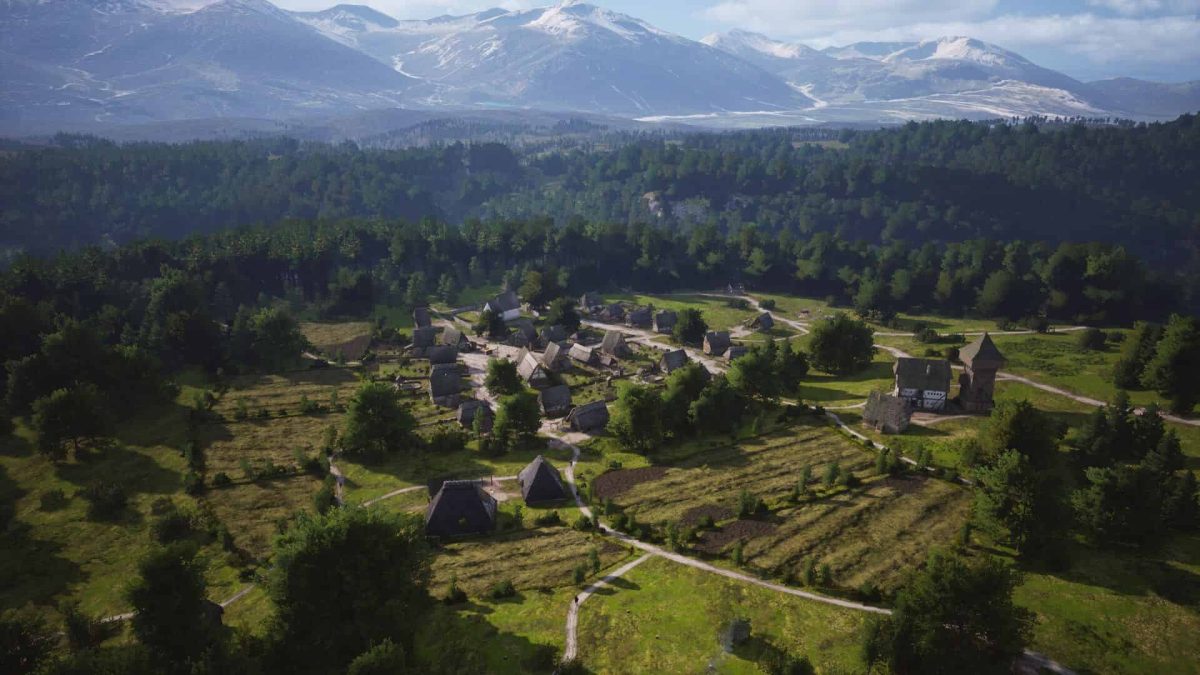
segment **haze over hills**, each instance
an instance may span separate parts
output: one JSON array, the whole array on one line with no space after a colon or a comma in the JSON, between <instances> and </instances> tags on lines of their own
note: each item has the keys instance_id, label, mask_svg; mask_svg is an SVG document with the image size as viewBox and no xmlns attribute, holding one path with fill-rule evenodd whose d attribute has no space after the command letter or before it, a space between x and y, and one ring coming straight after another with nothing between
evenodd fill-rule
<instances>
[{"instance_id":1,"label":"haze over hills","mask_svg":"<svg viewBox=\"0 0 1200 675\"><path fill-rule=\"evenodd\" d=\"M400 21L363 5L339 5L318 12L286 12L263 0L5 0L0 7L0 131L19 134L218 118L286 122L396 108L435 111L539 110L727 126L832 123L876 123L936 117L973 118L1038 115L1164 118L1200 108L1200 87L1193 83L1167 85L1127 78L1087 84L1035 64L1013 52L967 37L945 37L914 43L859 43L820 51L741 30L694 40L666 32L638 19L577 1L524 11L495 9L464 16L443 16L421 21Z\"/></svg>"}]
</instances>

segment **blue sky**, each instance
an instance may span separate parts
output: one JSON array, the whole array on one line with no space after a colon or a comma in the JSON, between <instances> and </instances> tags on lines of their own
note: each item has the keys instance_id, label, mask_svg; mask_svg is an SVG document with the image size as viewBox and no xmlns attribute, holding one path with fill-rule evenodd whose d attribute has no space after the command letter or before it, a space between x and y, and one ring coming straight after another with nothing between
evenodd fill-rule
<instances>
[{"instance_id":1,"label":"blue sky","mask_svg":"<svg viewBox=\"0 0 1200 675\"><path fill-rule=\"evenodd\" d=\"M1200 80L1200 0L638 0L595 0L591 3L638 17L661 28L695 39L712 32L737 28L758 31L777 39L802 42L818 48L864 40L915 40L951 35L966 35L988 41L1017 52L1040 64L1086 80L1125 75L1165 81ZM348 0L368 5L401 19L429 18L441 14L464 14L496 6L521 9L554 4L551 0ZM278 5L292 9L318 9L334 4L337 0L275 0Z\"/></svg>"}]
</instances>

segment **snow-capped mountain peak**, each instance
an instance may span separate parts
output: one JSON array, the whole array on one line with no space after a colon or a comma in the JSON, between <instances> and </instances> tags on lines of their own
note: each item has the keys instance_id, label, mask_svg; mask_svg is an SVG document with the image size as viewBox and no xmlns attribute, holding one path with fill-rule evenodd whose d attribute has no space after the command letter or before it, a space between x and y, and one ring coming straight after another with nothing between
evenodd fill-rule
<instances>
[{"instance_id":1,"label":"snow-capped mountain peak","mask_svg":"<svg viewBox=\"0 0 1200 675\"><path fill-rule=\"evenodd\" d=\"M635 40L646 35L654 35L663 36L667 34L637 19L576 0L566 0L557 5L541 10L540 15L525 25L530 29L538 30L554 35L570 38L577 38L592 30L602 30L616 35L626 40Z\"/></svg>"},{"instance_id":2,"label":"snow-capped mountain peak","mask_svg":"<svg viewBox=\"0 0 1200 675\"><path fill-rule=\"evenodd\" d=\"M780 59L794 59L815 54L816 50L800 43L789 43L775 40L759 33L737 29L722 33L713 33L699 40L704 44L736 54L748 51Z\"/></svg>"},{"instance_id":3,"label":"snow-capped mountain peak","mask_svg":"<svg viewBox=\"0 0 1200 675\"><path fill-rule=\"evenodd\" d=\"M883 58L884 62L939 60L951 60L964 61L991 66L1013 66L1030 64L1023 57L994 45L964 36L953 36L922 41L912 46L894 52Z\"/></svg>"}]
</instances>

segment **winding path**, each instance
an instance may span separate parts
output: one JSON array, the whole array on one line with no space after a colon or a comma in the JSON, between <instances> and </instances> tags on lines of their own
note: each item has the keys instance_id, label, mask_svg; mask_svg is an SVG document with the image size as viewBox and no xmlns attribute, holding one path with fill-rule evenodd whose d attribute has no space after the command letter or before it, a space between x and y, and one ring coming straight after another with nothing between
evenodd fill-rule
<instances>
[{"instance_id":1,"label":"winding path","mask_svg":"<svg viewBox=\"0 0 1200 675\"><path fill-rule=\"evenodd\" d=\"M566 624L566 640L562 659L566 661L574 660L577 656L577 631L579 606L600 589L610 585L614 581L653 556L650 552L624 565L597 581L589 585L573 598L572 603L569 609Z\"/></svg>"}]
</instances>

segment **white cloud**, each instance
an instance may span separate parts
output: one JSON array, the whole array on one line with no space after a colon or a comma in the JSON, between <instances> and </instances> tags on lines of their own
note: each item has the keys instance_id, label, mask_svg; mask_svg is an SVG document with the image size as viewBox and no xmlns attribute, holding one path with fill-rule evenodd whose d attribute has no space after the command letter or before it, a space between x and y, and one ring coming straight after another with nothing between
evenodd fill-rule
<instances>
[{"instance_id":1,"label":"white cloud","mask_svg":"<svg viewBox=\"0 0 1200 675\"><path fill-rule=\"evenodd\" d=\"M705 18L722 24L735 25L757 31L777 33L786 28L809 35L826 34L843 30L880 30L907 23L926 21L964 21L984 18L995 9L998 0L723 0L703 11Z\"/></svg>"},{"instance_id":2,"label":"white cloud","mask_svg":"<svg viewBox=\"0 0 1200 675\"><path fill-rule=\"evenodd\" d=\"M1200 10L1200 0L1086 0L1089 6L1105 9L1127 16L1136 16L1163 12L1173 14L1195 13Z\"/></svg>"},{"instance_id":3,"label":"white cloud","mask_svg":"<svg viewBox=\"0 0 1200 675\"><path fill-rule=\"evenodd\" d=\"M539 3L529 0L367 0L344 0L351 3L364 4L391 16L404 19L425 19L447 14L457 15L473 13L496 7L512 10L526 8L553 3L549 0ZM323 10L336 4L341 0L271 0L280 7L292 10Z\"/></svg>"}]
</instances>

